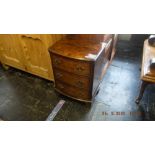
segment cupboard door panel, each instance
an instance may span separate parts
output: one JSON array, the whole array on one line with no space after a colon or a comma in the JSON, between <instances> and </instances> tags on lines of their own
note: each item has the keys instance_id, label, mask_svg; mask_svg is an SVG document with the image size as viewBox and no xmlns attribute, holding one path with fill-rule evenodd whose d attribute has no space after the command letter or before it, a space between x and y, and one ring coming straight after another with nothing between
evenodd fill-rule
<instances>
[{"instance_id":1,"label":"cupboard door panel","mask_svg":"<svg viewBox=\"0 0 155 155\"><path fill-rule=\"evenodd\" d=\"M53 74L50 60L48 50L45 43L44 42L41 38L41 35L21 35L21 38L23 46L23 50L25 62L26 70L31 73L45 78L48 79L53 79Z\"/></svg>"},{"instance_id":2,"label":"cupboard door panel","mask_svg":"<svg viewBox=\"0 0 155 155\"><path fill-rule=\"evenodd\" d=\"M22 52L22 46L20 42L19 36L15 34L0 34L0 56L1 62L10 66L20 69L24 70L24 66Z\"/></svg>"}]
</instances>

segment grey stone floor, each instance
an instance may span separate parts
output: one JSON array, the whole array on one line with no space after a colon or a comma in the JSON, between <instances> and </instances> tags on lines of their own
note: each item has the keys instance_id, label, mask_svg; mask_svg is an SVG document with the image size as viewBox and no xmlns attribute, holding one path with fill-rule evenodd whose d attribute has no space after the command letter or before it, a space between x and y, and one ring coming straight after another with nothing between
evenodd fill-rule
<instances>
[{"instance_id":1,"label":"grey stone floor","mask_svg":"<svg viewBox=\"0 0 155 155\"><path fill-rule=\"evenodd\" d=\"M139 90L140 82L139 78L140 76L141 58L142 52L140 49L132 49L132 51L128 50L118 50L116 55L103 80L99 94L96 97L92 105L86 105L83 103L78 102L65 97L55 92L53 87L53 83L49 81L40 78L18 70L11 68L6 71L0 66L0 116L3 120L12 121L41 121L45 120L57 104L60 99L64 99L66 102L56 116L54 120L57 121L82 121L86 120L101 121L128 121L151 120L155 120L155 86L149 86L146 91L140 105L138 107L135 103L135 99L138 94Z\"/></svg>"}]
</instances>

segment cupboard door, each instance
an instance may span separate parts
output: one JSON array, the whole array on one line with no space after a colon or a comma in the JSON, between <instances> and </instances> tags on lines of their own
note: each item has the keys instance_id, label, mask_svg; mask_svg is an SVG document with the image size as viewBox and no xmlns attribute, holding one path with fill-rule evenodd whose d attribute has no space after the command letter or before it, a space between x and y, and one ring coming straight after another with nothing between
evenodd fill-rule
<instances>
[{"instance_id":1,"label":"cupboard door","mask_svg":"<svg viewBox=\"0 0 155 155\"><path fill-rule=\"evenodd\" d=\"M48 79L53 80L53 73L51 65L50 57L49 56L48 49L46 43L42 39L42 35L36 34L35 35L31 34L28 35L24 34L25 35L21 35L22 45L23 43L23 49L26 72L27 71L31 73L42 77Z\"/></svg>"},{"instance_id":2,"label":"cupboard door","mask_svg":"<svg viewBox=\"0 0 155 155\"><path fill-rule=\"evenodd\" d=\"M57 41L64 37L64 35L62 34L0 34L0 60L2 63L28 72L44 78L50 80L54 80L50 56L48 50L49 47Z\"/></svg>"},{"instance_id":3,"label":"cupboard door","mask_svg":"<svg viewBox=\"0 0 155 155\"><path fill-rule=\"evenodd\" d=\"M15 34L0 34L0 57L1 63L14 67L19 69L24 70L23 56L22 51L22 45L21 45L19 36Z\"/></svg>"}]
</instances>

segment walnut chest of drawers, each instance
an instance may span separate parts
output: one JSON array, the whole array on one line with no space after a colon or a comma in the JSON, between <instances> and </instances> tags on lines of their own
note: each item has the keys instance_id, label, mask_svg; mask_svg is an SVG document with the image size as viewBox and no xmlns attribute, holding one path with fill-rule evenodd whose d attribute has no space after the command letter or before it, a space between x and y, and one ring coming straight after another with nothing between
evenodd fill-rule
<instances>
[{"instance_id":1,"label":"walnut chest of drawers","mask_svg":"<svg viewBox=\"0 0 155 155\"><path fill-rule=\"evenodd\" d=\"M111 34L111 37L110 37L104 41L100 42L94 41L96 40L88 39L67 37L64 39L59 41L49 48L50 55L52 60L53 74L54 72L55 87L56 91L57 91L62 94L77 100L87 102L91 102L97 93L99 89L99 86L104 74L110 63L113 57L115 52L113 49L113 38L114 38Z\"/></svg>"}]
</instances>

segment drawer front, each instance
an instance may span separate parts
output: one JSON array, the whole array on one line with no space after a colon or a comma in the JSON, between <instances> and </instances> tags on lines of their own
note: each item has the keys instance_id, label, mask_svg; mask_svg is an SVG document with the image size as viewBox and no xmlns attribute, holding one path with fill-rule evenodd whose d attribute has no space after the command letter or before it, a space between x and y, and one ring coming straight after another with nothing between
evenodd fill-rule
<instances>
[{"instance_id":1,"label":"drawer front","mask_svg":"<svg viewBox=\"0 0 155 155\"><path fill-rule=\"evenodd\" d=\"M53 65L54 67L59 68L63 70L68 71L68 72L80 75L86 75L86 76L90 75L90 66L89 62L87 62L76 60L71 59L62 57L61 56L53 55L52 53L52 59Z\"/></svg>"},{"instance_id":2,"label":"drawer front","mask_svg":"<svg viewBox=\"0 0 155 155\"><path fill-rule=\"evenodd\" d=\"M54 74L56 82L58 80L64 82L65 82L65 83L78 88L82 89L89 90L90 86L89 84L90 82L89 78L82 76L84 77L81 77L78 75L73 74L65 72L61 70L54 68Z\"/></svg>"},{"instance_id":3,"label":"drawer front","mask_svg":"<svg viewBox=\"0 0 155 155\"><path fill-rule=\"evenodd\" d=\"M88 91L81 89L76 88L68 85L64 83L60 82L57 81L55 84L56 89L57 89L63 93L69 96L77 99L86 100L90 100L90 98L89 91Z\"/></svg>"}]
</instances>

